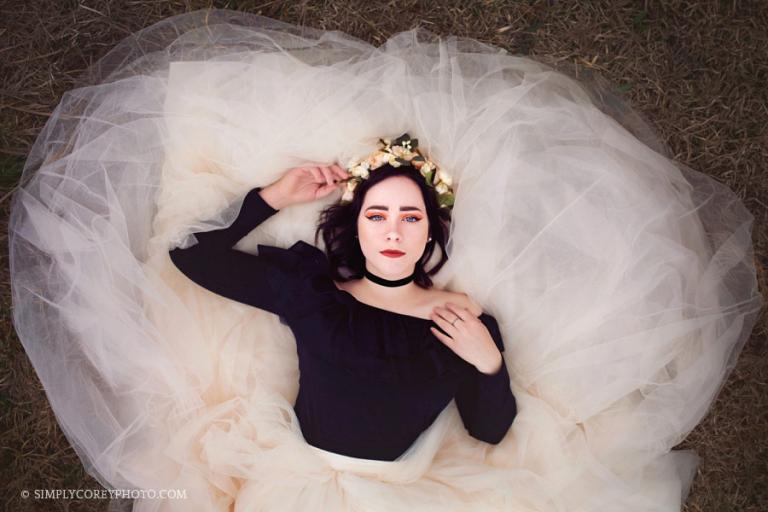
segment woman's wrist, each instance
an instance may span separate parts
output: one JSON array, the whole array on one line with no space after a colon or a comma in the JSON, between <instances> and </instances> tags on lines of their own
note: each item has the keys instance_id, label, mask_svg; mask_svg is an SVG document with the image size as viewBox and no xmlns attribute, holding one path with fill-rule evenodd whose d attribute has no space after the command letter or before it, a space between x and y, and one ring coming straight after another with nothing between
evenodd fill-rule
<instances>
[{"instance_id":1,"label":"woman's wrist","mask_svg":"<svg viewBox=\"0 0 768 512\"><path fill-rule=\"evenodd\" d=\"M262 187L258 193L267 204L276 210L280 210L290 205L285 200L283 196L277 188L274 183L264 187Z\"/></svg>"},{"instance_id":2,"label":"woman's wrist","mask_svg":"<svg viewBox=\"0 0 768 512\"><path fill-rule=\"evenodd\" d=\"M502 357L500 353L499 354L498 362L490 368L477 368L480 372L486 375L494 376L499 374L501 370L504 363L503 355Z\"/></svg>"}]
</instances>

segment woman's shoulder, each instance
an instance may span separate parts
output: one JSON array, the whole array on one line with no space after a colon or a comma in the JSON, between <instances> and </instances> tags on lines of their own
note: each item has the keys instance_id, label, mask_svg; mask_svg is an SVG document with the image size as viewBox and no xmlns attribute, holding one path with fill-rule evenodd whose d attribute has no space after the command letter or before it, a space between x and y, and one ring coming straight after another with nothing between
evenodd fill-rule
<instances>
[{"instance_id":1,"label":"woman's shoulder","mask_svg":"<svg viewBox=\"0 0 768 512\"><path fill-rule=\"evenodd\" d=\"M283 303L284 310L291 312L287 316L297 317L324 306L334 301L334 286L327 284L332 282L328 273L328 259L323 250L309 243L300 240L287 248L263 244L257 244L259 258L270 265L270 271L264 275L272 290L279 294Z\"/></svg>"},{"instance_id":2,"label":"woman's shoulder","mask_svg":"<svg viewBox=\"0 0 768 512\"><path fill-rule=\"evenodd\" d=\"M483 308L466 293L447 290L434 289L429 291L428 300L432 302L435 306L445 307L445 304L449 302L457 305L466 309L475 316L478 317L484 313Z\"/></svg>"}]
</instances>

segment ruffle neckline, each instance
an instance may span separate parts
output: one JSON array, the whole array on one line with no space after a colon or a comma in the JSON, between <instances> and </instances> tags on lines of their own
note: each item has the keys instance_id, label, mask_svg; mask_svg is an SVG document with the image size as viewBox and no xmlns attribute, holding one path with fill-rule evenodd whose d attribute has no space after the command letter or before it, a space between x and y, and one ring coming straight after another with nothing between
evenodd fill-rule
<instances>
[{"instance_id":1,"label":"ruffle neckline","mask_svg":"<svg viewBox=\"0 0 768 512\"><path fill-rule=\"evenodd\" d=\"M320 249L303 241L298 241L288 249L259 245L259 255L271 259L288 273L288 277L271 274L276 289L283 289L295 304L301 304L301 311L296 311L295 318L325 310L329 314L340 314L347 322L350 336L343 336L331 347L305 341L303 346L315 355L336 366L365 378L393 383L408 383L436 379L450 372L464 375L476 369L451 350L428 329L432 326L439 328L433 320L385 310L358 300L351 293L336 287L331 275L327 255ZM489 317L484 312L480 319Z\"/></svg>"}]
</instances>

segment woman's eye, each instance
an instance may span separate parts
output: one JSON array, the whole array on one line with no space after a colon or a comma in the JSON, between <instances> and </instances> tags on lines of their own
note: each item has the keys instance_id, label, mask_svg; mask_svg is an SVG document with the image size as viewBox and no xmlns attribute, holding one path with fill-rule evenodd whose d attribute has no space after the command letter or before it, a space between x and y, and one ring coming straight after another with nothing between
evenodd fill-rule
<instances>
[{"instance_id":1,"label":"woman's eye","mask_svg":"<svg viewBox=\"0 0 768 512\"><path fill-rule=\"evenodd\" d=\"M407 216L406 219L414 219L414 221L408 223L414 223L419 221L421 217L415 216ZM370 220L373 220L378 217L384 218L382 217L384 216L377 214L375 214L368 217L366 217Z\"/></svg>"}]
</instances>

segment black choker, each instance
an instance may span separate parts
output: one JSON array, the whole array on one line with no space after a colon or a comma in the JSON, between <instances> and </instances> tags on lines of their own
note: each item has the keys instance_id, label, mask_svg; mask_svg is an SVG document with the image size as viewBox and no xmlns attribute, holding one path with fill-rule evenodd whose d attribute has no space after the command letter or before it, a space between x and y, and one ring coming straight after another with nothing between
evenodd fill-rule
<instances>
[{"instance_id":1,"label":"black choker","mask_svg":"<svg viewBox=\"0 0 768 512\"><path fill-rule=\"evenodd\" d=\"M395 280L388 280L375 275L368 271L367 266L364 270L364 274L367 278L373 282L384 286L391 287L396 287L401 286L407 284L413 280L416 272L407 277L401 279Z\"/></svg>"}]
</instances>

